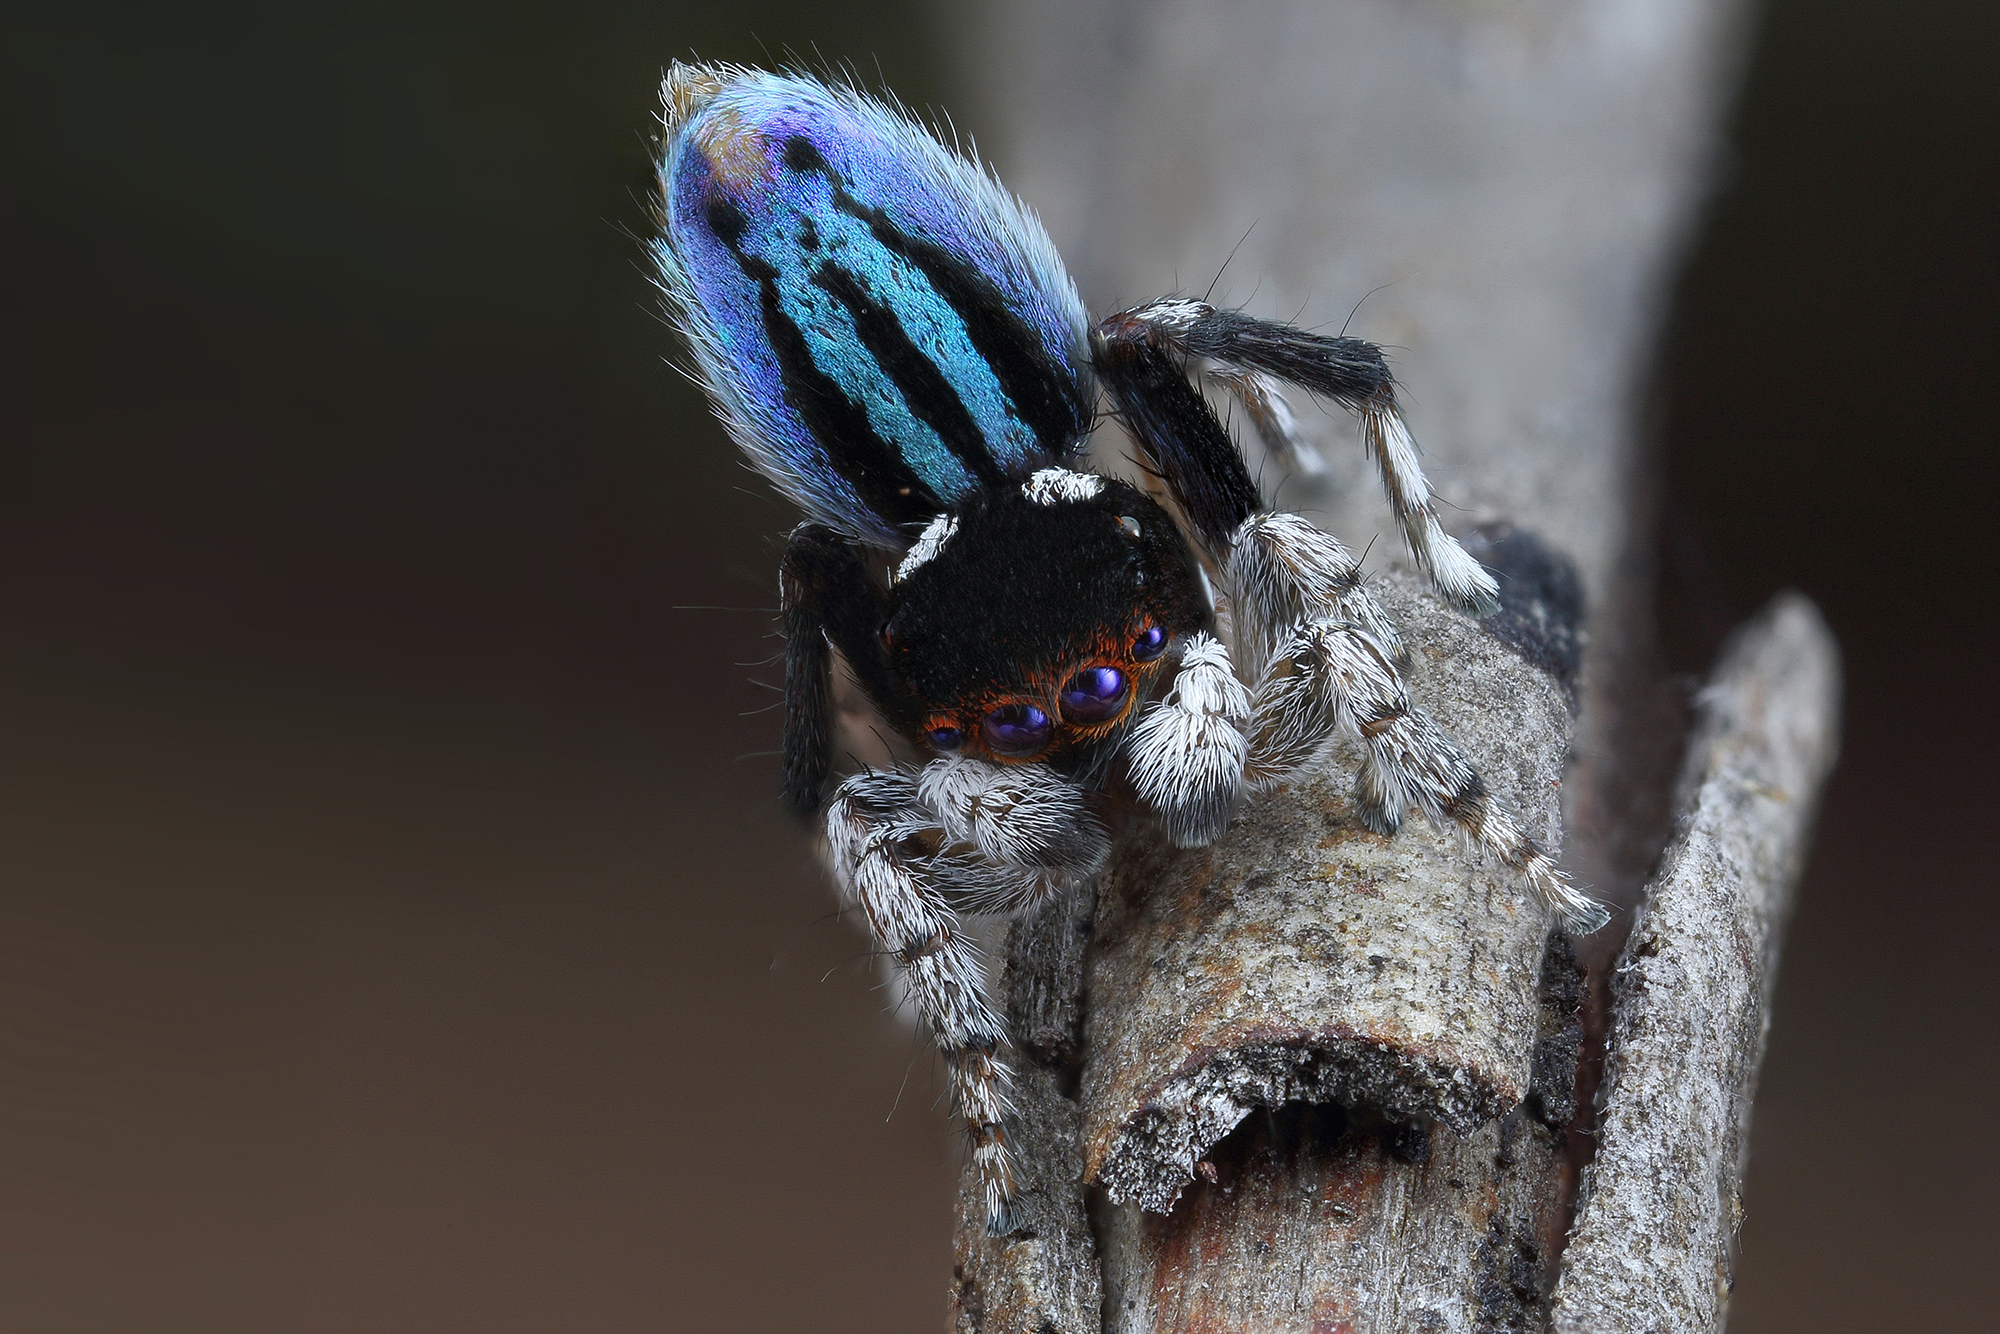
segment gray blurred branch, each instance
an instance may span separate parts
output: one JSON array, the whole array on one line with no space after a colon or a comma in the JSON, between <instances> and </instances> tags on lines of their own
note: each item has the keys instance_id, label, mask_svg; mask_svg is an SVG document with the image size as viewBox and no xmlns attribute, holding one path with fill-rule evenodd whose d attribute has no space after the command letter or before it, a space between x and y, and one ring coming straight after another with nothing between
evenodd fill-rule
<instances>
[{"instance_id":1,"label":"gray blurred branch","mask_svg":"<svg viewBox=\"0 0 2000 1334\"><path fill-rule=\"evenodd\" d=\"M1729 644L1703 695L1678 797L1679 825L1618 964L1605 1090L1598 1119L1599 1150L1583 1181L1578 1217L1555 1298L1555 1328L1568 1334L1720 1328L1730 1286L1750 1110L1766 1037L1780 939L1811 830L1817 794L1836 757L1840 686L1838 652L1818 611L1801 596L1782 596Z\"/></svg>"},{"instance_id":2,"label":"gray blurred branch","mask_svg":"<svg viewBox=\"0 0 2000 1334\"><path fill-rule=\"evenodd\" d=\"M1753 800L1716 807L1696 780L1680 837L1642 932L1660 951L1624 971L1609 1061L1613 1084L1598 1126L1592 1100L1605 994L1504 873L1418 821L1384 841L1352 821L1341 759L1249 811L1216 849L1175 855L1135 830L1092 903L1014 929L1006 986L1024 1071L1018 1098L1030 1165L1026 1229L1000 1242L963 1223L953 1317L961 1331L1540 1329L1557 1303L1564 1328L1599 1328L1618 1266L1641 1254L1658 1302L1624 1328L1712 1329L1749 1096L1781 909L1833 740L1831 647L1796 608L1776 614L1723 669L1715 699L1762 699L1791 730L1757 742L1713 708L1695 756L1746 745L1787 798L1779 821ZM1393 348L1433 476L1507 584L1504 614L1476 625L1439 606L1412 580L1385 575L1382 592L1419 650L1414 688L1523 817L1597 893L1633 902L1667 835L1681 718L1658 683L1650 631L1651 478L1636 420L1668 284L1705 192L1742 41L1736 0L1366 0L1249 4L1033 2L949 11L971 79L1003 135L982 145L1045 218L1097 311L1208 282L1234 251L1216 298L1305 323L1349 327ZM1642 1043L1690 1031L1654 964L1690 967L1749 942L1755 961L1717 978L1703 1106L1728 1120L1691 1121ZM1281 498L1360 547L1388 526L1373 479L1342 421L1312 414L1330 467L1323 479L1286 481ZM1631 1235L1668 1206L1632 1194L1657 1162L1712 1167L1713 1225L1636 1250ZM1562 1256L1593 1132L1606 1135L1568 1269ZM1703 926L1752 916L1739 941ZM1584 950L1601 980L1613 940ZM1699 1158L1703 1130L1736 1127ZM1619 1134L1653 1117L1653 1138Z\"/></svg>"}]
</instances>

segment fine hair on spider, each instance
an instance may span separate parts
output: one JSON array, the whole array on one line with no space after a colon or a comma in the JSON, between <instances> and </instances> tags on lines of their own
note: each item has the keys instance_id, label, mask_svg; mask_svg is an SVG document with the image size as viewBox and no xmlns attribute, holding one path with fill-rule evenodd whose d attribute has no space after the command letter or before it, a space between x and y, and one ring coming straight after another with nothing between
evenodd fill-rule
<instances>
[{"instance_id":1,"label":"fine hair on spider","mask_svg":"<svg viewBox=\"0 0 2000 1334\"><path fill-rule=\"evenodd\" d=\"M900 972L914 1010L943 1053L994 1233L1014 1226L1004 1027L962 914L1030 911L1088 882L1108 860L1107 787L1118 775L1173 845L1203 846L1223 834L1239 801L1301 772L1340 734L1360 743L1356 804L1369 829L1392 836L1411 807L1508 863L1570 931L1589 933L1608 920L1498 804L1464 754L1408 696L1401 639L1340 540L1268 504L1205 392L1234 405L1280 467L1311 466L1284 391L1300 390L1353 412L1413 562L1455 608L1480 616L1496 608L1496 582L1444 529L1380 347L1169 296L1092 322L1040 223L988 170L902 113L847 86L735 66L674 64L666 74L654 258L658 282L718 415L745 456L805 514L784 548L778 578L785 645L782 794L800 812L822 814L834 878ZM929 758L832 780L835 655L887 726ZM1102 392L1172 505L1082 467ZM1219 624L1198 548L1217 570L1232 615ZM871 573L871 550L893 562L886 581Z\"/></svg>"}]
</instances>

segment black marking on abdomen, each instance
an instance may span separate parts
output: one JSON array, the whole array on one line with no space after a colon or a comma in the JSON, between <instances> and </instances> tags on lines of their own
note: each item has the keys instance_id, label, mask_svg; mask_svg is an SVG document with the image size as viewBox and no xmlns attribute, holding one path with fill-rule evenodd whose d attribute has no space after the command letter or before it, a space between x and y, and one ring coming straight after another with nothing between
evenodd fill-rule
<instances>
[{"instance_id":1,"label":"black marking on abdomen","mask_svg":"<svg viewBox=\"0 0 2000 1334\"><path fill-rule=\"evenodd\" d=\"M728 246L746 275L759 284L761 310L767 338L776 356L784 398L825 451L830 468L847 482L863 505L891 526L921 523L944 508L937 495L913 470L903 455L876 432L864 409L814 363L809 344L795 321L782 309L777 288L778 270L766 261L742 251L740 241L746 224L740 210L727 200L715 200L706 214L712 232Z\"/></svg>"},{"instance_id":2,"label":"black marking on abdomen","mask_svg":"<svg viewBox=\"0 0 2000 1334\"><path fill-rule=\"evenodd\" d=\"M1091 424L1075 368L1048 356L1038 333L1013 310L998 287L978 270L944 248L903 232L883 209L867 205L852 195L816 147L802 136L792 136L784 146L785 166L796 172L820 172L828 180L836 207L868 225L878 244L916 267L963 323L970 343L992 370L1005 394L1049 456L1068 457Z\"/></svg>"},{"instance_id":3,"label":"black marking on abdomen","mask_svg":"<svg viewBox=\"0 0 2000 1334\"><path fill-rule=\"evenodd\" d=\"M787 168L795 173L824 172L829 171L829 165L815 145L803 135L792 135L784 144L784 162Z\"/></svg>"},{"instance_id":4,"label":"black marking on abdomen","mask_svg":"<svg viewBox=\"0 0 2000 1334\"><path fill-rule=\"evenodd\" d=\"M1074 371L1046 356L1039 335L1011 309L996 285L945 249L901 232L882 209L867 208L837 187L835 204L868 224L877 242L915 266L963 322L969 341L993 371L1006 395L1047 452L1058 457L1069 455L1090 424Z\"/></svg>"},{"instance_id":5,"label":"black marking on abdomen","mask_svg":"<svg viewBox=\"0 0 2000 1334\"><path fill-rule=\"evenodd\" d=\"M851 272L825 261L816 270L811 281L848 309L860 340L899 391L913 415L928 425L983 486L997 486L1006 481L987 445L986 438L960 396L934 360L917 347L893 309L874 298Z\"/></svg>"}]
</instances>

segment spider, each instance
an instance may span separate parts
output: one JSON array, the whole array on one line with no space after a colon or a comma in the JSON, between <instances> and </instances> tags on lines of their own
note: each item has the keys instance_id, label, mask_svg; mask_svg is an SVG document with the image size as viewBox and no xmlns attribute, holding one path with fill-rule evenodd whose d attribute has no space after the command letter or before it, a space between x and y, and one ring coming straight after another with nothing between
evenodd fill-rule
<instances>
[{"instance_id":1,"label":"spider","mask_svg":"<svg viewBox=\"0 0 2000 1334\"><path fill-rule=\"evenodd\" d=\"M1107 790L1121 779L1174 845L1204 846L1225 831L1236 803L1306 768L1337 732L1360 739L1357 806L1370 829L1391 836L1409 807L1463 831L1516 869L1571 930L1589 933L1607 920L1494 800L1462 753L1406 694L1398 632L1367 590L1350 550L1300 517L1270 508L1209 398L1232 400L1281 463L1305 460L1281 382L1354 412L1413 560L1450 603L1475 616L1496 608L1496 582L1442 527L1380 348L1174 297L1125 310L1093 325L1042 226L988 171L894 107L808 77L731 66L674 64L665 76L656 276L718 414L747 457L808 516L790 535L778 571L785 646L783 797L804 814L823 810L831 865L842 892L902 971L909 999L944 1055L993 1232L1005 1234L1016 1189L1007 1140L1006 1036L961 913L1032 911L1090 879L1108 859ZM836 655L885 722L932 759L852 774L826 796L834 745L831 684ZM1080 469L1101 386L1178 516L1135 485ZM894 560L884 579L870 572L869 549ZM1220 620L1202 556L1225 593Z\"/></svg>"}]
</instances>

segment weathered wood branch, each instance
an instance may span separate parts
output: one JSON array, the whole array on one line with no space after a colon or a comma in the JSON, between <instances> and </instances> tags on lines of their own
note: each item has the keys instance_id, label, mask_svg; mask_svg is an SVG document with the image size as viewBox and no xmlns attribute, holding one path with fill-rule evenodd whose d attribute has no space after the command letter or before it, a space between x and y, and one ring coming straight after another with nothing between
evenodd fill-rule
<instances>
[{"instance_id":1,"label":"weathered wood branch","mask_svg":"<svg viewBox=\"0 0 2000 1334\"><path fill-rule=\"evenodd\" d=\"M1085 1170L1110 1199L1099 1217L1112 1330L1473 1327L1484 1305L1539 1303L1547 1285L1538 1274L1560 1229L1557 1152L1563 1124L1541 1125L1527 1109L1543 1000L1538 984L1549 918L1532 894L1495 861L1469 858L1461 837L1416 822L1392 839L1369 833L1352 813L1350 756L1335 753L1331 763L1248 811L1231 837L1211 849L1177 853L1141 837L1104 880L1090 962L1082 1099ZM1421 646L1410 682L1538 839L1559 839L1561 779L1571 724L1561 683L1480 625L1451 613L1414 578L1382 580L1384 601ZM1517 1297L1504 1276L1522 1245L1536 1258L1537 1278ZM1575 961L1564 951L1551 961L1551 980L1573 1005L1577 988L1555 980ZM1273 1117L1256 1111L1299 1103L1323 1109ZM1574 1061L1559 1075L1558 1103L1570 1099Z\"/></svg>"},{"instance_id":2,"label":"weathered wood branch","mask_svg":"<svg viewBox=\"0 0 2000 1334\"><path fill-rule=\"evenodd\" d=\"M1837 751L1840 681L1837 649L1818 611L1801 596L1783 596L1733 639L1704 692L1677 803L1680 822L1616 969L1614 1009L1595 1160L1584 1176L1578 1219L1555 1298L1555 1328L1568 1334L1719 1329L1730 1289L1750 1110L1766 1037L1780 938L1810 834L1819 791Z\"/></svg>"},{"instance_id":3,"label":"weathered wood branch","mask_svg":"<svg viewBox=\"0 0 2000 1334\"><path fill-rule=\"evenodd\" d=\"M1504 615L1477 625L1435 605L1413 579L1385 577L1382 592L1419 652L1413 688L1536 833L1599 891L1632 901L1666 836L1677 723L1651 668L1649 472L1634 422L1666 283L1702 194L1737 53L1735 0L1540 0L1504 7L1393 0L1248 6L1036 2L953 15L1006 136L998 154L1010 182L1041 209L1097 309L1203 284L1234 248L1237 288L1260 313L1339 323L1355 299L1385 283L1350 331L1394 346L1430 467L1510 589ZM1006 983L1024 1071L1016 1099L1032 1163L1025 1230L1003 1240L962 1224L953 1317L959 1331L1544 1329L1554 1308L1589 1329L1612 1289L1581 1266L1621 1264L1620 1239L1644 1215L1616 1126L1645 1120L1642 1038L1680 1022L1655 998L1651 1030L1621 991L1604 1132L1574 1273L1557 1281L1593 1127L1583 967L1504 871L1415 819L1392 841L1360 831L1347 804L1348 756L1324 769L1255 806L1214 849L1174 854L1135 830L1089 904L1014 930ZM1325 417L1326 477L1286 483L1283 498L1359 545L1389 527L1359 449ZM1660 1242L1645 1262L1679 1266L1670 1320L1617 1327L1707 1328L1735 1178L1716 1167L1717 1226ZM1757 1049L1737 1043L1705 1070L1732 1126L1741 1126ZM1739 811L1717 845L1755 850L1775 877L1797 857ZM1794 764L1793 811L1810 812L1818 770ZM1725 981L1743 996L1764 994L1762 965ZM1650 1150L1694 1163L1690 1143L1655 1139ZM1675 950L1702 958L1714 942L1676 935ZM1693 930L1659 907L1646 930ZM1734 1134L1703 1163L1737 1160ZM1830 714L1811 743L1830 756Z\"/></svg>"},{"instance_id":4,"label":"weathered wood branch","mask_svg":"<svg viewBox=\"0 0 2000 1334\"><path fill-rule=\"evenodd\" d=\"M1549 921L1531 891L1495 859L1469 861L1463 837L1418 820L1391 839L1367 831L1355 813L1350 789L1358 753L1338 746L1326 764L1241 813L1231 836L1211 848L1175 851L1141 828L1104 878L1087 974L1090 998L1081 1086L1086 1173L1116 1201L1166 1213L1209 1151L1253 1109L1302 1100L1369 1107L1423 1135L1432 1120L1465 1134L1516 1106L1526 1094L1536 1017L1536 976ZM1419 645L1408 681L1536 839L1560 846L1559 792L1571 728L1561 685L1407 575L1378 581L1378 596ZM1435 903L1440 886L1450 886L1450 908Z\"/></svg>"}]
</instances>

